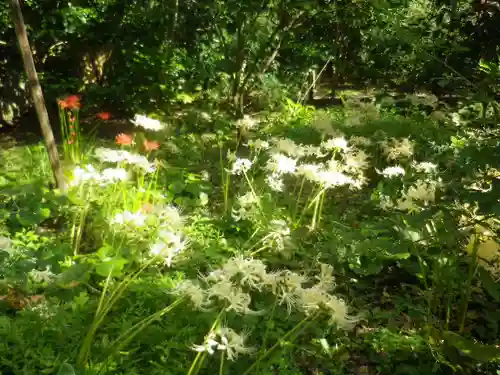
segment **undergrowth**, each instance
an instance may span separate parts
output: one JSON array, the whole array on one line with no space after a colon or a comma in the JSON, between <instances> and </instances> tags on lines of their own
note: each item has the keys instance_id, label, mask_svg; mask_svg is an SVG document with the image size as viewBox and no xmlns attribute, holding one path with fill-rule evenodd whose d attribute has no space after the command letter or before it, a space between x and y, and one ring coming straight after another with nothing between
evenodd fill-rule
<instances>
[{"instance_id":1,"label":"undergrowth","mask_svg":"<svg viewBox=\"0 0 500 375\"><path fill-rule=\"evenodd\" d=\"M450 113L439 121L416 110L403 115L385 106L352 102L345 107L320 110L287 101L279 112L261 112L236 121L217 112L202 112L179 121L136 116L134 132L118 134L113 143L79 131L79 107L73 101L59 102L65 131L65 174L70 188L66 195L50 188L50 166L40 144L2 149L0 184L0 368L2 374L289 374L493 374L498 369L499 289L498 213L499 209L498 131L473 128ZM107 126L105 115L96 126Z\"/></svg>"}]
</instances>

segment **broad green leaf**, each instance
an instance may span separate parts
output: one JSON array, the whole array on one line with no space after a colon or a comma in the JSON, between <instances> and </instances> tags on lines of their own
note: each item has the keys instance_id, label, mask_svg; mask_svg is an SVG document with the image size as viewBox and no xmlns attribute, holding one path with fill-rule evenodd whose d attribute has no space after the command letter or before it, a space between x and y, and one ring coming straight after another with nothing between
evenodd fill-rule
<instances>
[{"instance_id":1,"label":"broad green leaf","mask_svg":"<svg viewBox=\"0 0 500 375\"><path fill-rule=\"evenodd\" d=\"M70 365L66 363L63 363L60 368L57 374L58 375L76 375L74 368Z\"/></svg>"},{"instance_id":2,"label":"broad green leaf","mask_svg":"<svg viewBox=\"0 0 500 375\"><path fill-rule=\"evenodd\" d=\"M113 247L107 244L106 244L100 248L97 252L98 257L102 260L104 260L107 258L108 258L113 255L114 251Z\"/></svg>"},{"instance_id":3,"label":"broad green leaf","mask_svg":"<svg viewBox=\"0 0 500 375\"><path fill-rule=\"evenodd\" d=\"M447 331L442 334L444 338L448 344L458 349L465 354L474 359L483 362L487 362L500 359L500 348L493 345L485 345L473 342L453 332Z\"/></svg>"},{"instance_id":4,"label":"broad green leaf","mask_svg":"<svg viewBox=\"0 0 500 375\"><path fill-rule=\"evenodd\" d=\"M495 282L490 273L484 269L479 267L478 271L479 277L485 289L495 301L500 301L500 284Z\"/></svg>"},{"instance_id":5,"label":"broad green leaf","mask_svg":"<svg viewBox=\"0 0 500 375\"><path fill-rule=\"evenodd\" d=\"M170 184L168 188L172 193L177 194L181 193L184 189L185 188L185 184L181 181L176 181L171 184Z\"/></svg>"},{"instance_id":6,"label":"broad green leaf","mask_svg":"<svg viewBox=\"0 0 500 375\"><path fill-rule=\"evenodd\" d=\"M122 258L118 258L116 259L112 259L101 263L96 266L96 273L101 276L106 277L111 273L111 276L120 276L124 267L124 266L127 262L128 261Z\"/></svg>"}]
</instances>

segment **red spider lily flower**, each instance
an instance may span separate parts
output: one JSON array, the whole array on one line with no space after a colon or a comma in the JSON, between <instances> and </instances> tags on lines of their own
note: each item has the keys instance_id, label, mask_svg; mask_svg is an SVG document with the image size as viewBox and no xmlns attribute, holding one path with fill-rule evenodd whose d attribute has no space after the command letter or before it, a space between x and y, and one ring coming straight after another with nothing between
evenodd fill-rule
<instances>
[{"instance_id":1,"label":"red spider lily flower","mask_svg":"<svg viewBox=\"0 0 500 375\"><path fill-rule=\"evenodd\" d=\"M71 95L67 97L58 101L60 108L65 109L77 109L81 108L80 97L76 95Z\"/></svg>"},{"instance_id":2,"label":"red spider lily flower","mask_svg":"<svg viewBox=\"0 0 500 375\"><path fill-rule=\"evenodd\" d=\"M72 132L71 135L72 137L76 137L76 133L74 132Z\"/></svg>"},{"instance_id":3,"label":"red spider lily flower","mask_svg":"<svg viewBox=\"0 0 500 375\"><path fill-rule=\"evenodd\" d=\"M150 152L154 150L157 150L160 146L160 144L159 143L155 141L151 141L145 140L143 144L145 151Z\"/></svg>"},{"instance_id":4,"label":"red spider lily flower","mask_svg":"<svg viewBox=\"0 0 500 375\"><path fill-rule=\"evenodd\" d=\"M96 117L102 120L109 120L111 117L111 113L107 112L101 112L96 114Z\"/></svg>"},{"instance_id":5,"label":"red spider lily flower","mask_svg":"<svg viewBox=\"0 0 500 375\"><path fill-rule=\"evenodd\" d=\"M118 145L127 146L131 145L133 142L133 136L128 134L120 133L115 138L116 142Z\"/></svg>"}]
</instances>

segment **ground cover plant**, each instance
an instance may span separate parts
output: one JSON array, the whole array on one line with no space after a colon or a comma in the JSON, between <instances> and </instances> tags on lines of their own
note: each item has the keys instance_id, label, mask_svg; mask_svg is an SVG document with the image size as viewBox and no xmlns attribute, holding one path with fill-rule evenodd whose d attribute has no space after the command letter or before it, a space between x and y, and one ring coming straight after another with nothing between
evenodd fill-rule
<instances>
[{"instance_id":1,"label":"ground cover plant","mask_svg":"<svg viewBox=\"0 0 500 375\"><path fill-rule=\"evenodd\" d=\"M496 40L492 22L500 11L488 2L477 15L470 4L413 1L408 4L274 1L241 3L229 1L131 4L115 1L66 3L27 1L23 9L30 24L34 53L58 145L65 189L54 186L52 166L37 131L5 122L0 135L0 374L270 374L499 374L500 272L499 218L500 202L498 79L500 67L496 51L470 30L473 24ZM0 36L11 41L10 17L0 5ZM17 51L8 44L5 49L15 60ZM80 76L67 73L83 65ZM325 33L335 41L333 48L325 40ZM9 86L18 79L13 69ZM197 24L196 35L186 26ZM27 125L37 122L27 115Z\"/></svg>"}]
</instances>

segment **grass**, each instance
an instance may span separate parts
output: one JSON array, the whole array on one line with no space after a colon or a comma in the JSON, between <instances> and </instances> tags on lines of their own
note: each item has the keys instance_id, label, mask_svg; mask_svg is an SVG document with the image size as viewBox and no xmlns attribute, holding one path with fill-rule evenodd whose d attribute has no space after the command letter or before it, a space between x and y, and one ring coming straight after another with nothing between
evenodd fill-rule
<instances>
[{"instance_id":1,"label":"grass","mask_svg":"<svg viewBox=\"0 0 500 375\"><path fill-rule=\"evenodd\" d=\"M173 129L149 130L146 124L133 130L134 143L117 145L105 140L81 138L79 155L71 154L72 160L84 158L80 168L67 162L65 172L72 189L65 196L49 189L50 171L42 145L13 147L2 150L0 192L0 374L50 374L260 374L302 374L413 374L492 373L500 356L497 346L500 291L497 280L498 190L487 188L497 184L498 171L490 164L497 156L498 132L492 131L485 137L482 130L436 122L418 111L403 114L373 106L320 110L287 102L280 113L264 113L237 124L219 114L196 116L178 132ZM144 150L143 139L159 142L159 149Z\"/></svg>"}]
</instances>

